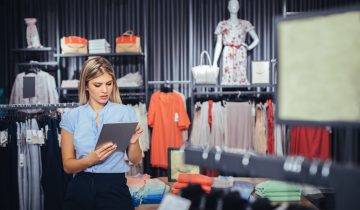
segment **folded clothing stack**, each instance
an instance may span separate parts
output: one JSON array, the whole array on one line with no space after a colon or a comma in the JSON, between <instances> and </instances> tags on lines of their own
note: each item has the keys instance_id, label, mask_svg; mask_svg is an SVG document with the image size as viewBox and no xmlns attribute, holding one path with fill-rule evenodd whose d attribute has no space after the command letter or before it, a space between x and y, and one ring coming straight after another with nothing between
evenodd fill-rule
<instances>
[{"instance_id":1,"label":"folded clothing stack","mask_svg":"<svg viewBox=\"0 0 360 210\"><path fill-rule=\"evenodd\" d=\"M118 79L117 78L117 83L118 87L137 87L142 86L143 82L142 76L138 73L140 72L136 72L134 73L129 73L122 77Z\"/></svg>"},{"instance_id":2,"label":"folded clothing stack","mask_svg":"<svg viewBox=\"0 0 360 210\"><path fill-rule=\"evenodd\" d=\"M266 198L267 198L271 201L300 201L301 195L300 188L299 186L294 184L289 184L284 182L269 180L264 182L257 184L255 188L255 193L260 196Z\"/></svg>"},{"instance_id":3,"label":"folded clothing stack","mask_svg":"<svg viewBox=\"0 0 360 210\"><path fill-rule=\"evenodd\" d=\"M89 53L109 53L111 52L110 45L106 40L107 39L98 39L94 40L89 40Z\"/></svg>"},{"instance_id":4,"label":"folded clothing stack","mask_svg":"<svg viewBox=\"0 0 360 210\"><path fill-rule=\"evenodd\" d=\"M227 188L231 188L233 186L234 182L234 178L230 176L219 176L215 178L214 177L214 181L212 187L215 188L220 188L222 189Z\"/></svg>"},{"instance_id":5,"label":"folded clothing stack","mask_svg":"<svg viewBox=\"0 0 360 210\"><path fill-rule=\"evenodd\" d=\"M170 188L170 187L160 180L155 178L156 179L150 179L150 176L145 174L146 175L139 174L138 175L132 176L128 176L127 178L127 182L134 206L138 206L141 204L159 204L165 194L165 193L169 192Z\"/></svg>"},{"instance_id":6,"label":"folded clothing stack","mask_svg":"<svg viewBox=\"0 0 360 210\"><path fill-rule=\"evenodd\" d=\"M66 88L71 89L77 89L79 85L79 80L62 80L61 84L61 88L65 88L66 90Z\"/></svg>"},{"instance_id":7,"label":"folded clothing stack","mask_svg":"<svg viewBox=\"0 0 360 210\"><path fill-rule=\"evenodd\" d=\"M206 192L210 192L211 191L211 187L213 183L213 178L204 175L196 174L179 174L177 181L178 182L175 182L172 189L172 193L177 194L180 190L189 186L190 185L200 185L202 189Z\"/></svg>"}]
</instances>

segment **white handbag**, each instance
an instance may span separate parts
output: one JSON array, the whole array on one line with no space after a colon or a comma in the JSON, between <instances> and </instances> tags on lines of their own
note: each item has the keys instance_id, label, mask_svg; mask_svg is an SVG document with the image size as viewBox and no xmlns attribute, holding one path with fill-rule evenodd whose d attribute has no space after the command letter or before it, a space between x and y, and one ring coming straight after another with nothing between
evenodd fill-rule
<instances>
[{"instance_id":1,"label":"white handbag","mask_svg":"<svg viewBox=\"0 0 360 210\"><path fill-rule=\"evenodd\" d=\"M270 83L270 62L268 61L252 61L252 84L266 84Z\"/></svg>"},{"instance_id":2,"label":"white handbag","mask_svg":"<svg viewBox=\"0 0 360 210\"><path fill-rule=\"evenodd\" d=\"M192 72L195 82L195 84L217 84L217 80L219 72L219 67L216 67L211 65L211 61L209 53L206 51L201 52L200 65L192 67ZM203 59L206 54L208 61L209 64L208 65L204 65L203 63Z\"/></svg>"}]
</instances>

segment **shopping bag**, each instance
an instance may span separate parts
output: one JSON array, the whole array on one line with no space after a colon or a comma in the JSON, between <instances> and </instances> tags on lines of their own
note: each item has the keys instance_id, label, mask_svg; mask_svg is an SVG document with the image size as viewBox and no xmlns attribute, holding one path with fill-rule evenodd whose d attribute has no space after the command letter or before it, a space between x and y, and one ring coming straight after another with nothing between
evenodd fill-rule
<instances>
[{"instance_id":1,"label":"shopping bag","mask_svg":"<svg viewBox=\"0 0 360 210\"><path fill-rule=\"evenodd\" d=\"M142 52L141 44L141 40L139 36L133 35L133 31L129 30L117 37L116 40L116 52L118 53L131 52L138 53Z\"/></svg>"},{"instance_id":2,"label":"shopping bag","mask_svg":"<svg viewBox=\"0 0 360 210\"><path fill-rule=\"evenodd\" d=\"M200 59L200 65L192 67L192 72L195 82L195 84L217 84L217 80L219 72L219 67L213 66L211 65L211 61L209 53L207 51L203 51L201 54ZM204 65L203 62L204 56L206 56L208 60L209 65Z\"/></svg>"},{"instance_id":3,"label":"shopping bag","mask_svg":"<svg viewBox=\"0 0 360 210\"><path fill-rule=\"evenodd\" d=\"M70 36L66 37L62 37L61 40L61 44L62 54L87 54L88 52L87 41L85 38L74 36Z\"/></svg>"},{"instance_id":4,"label":"shopping bag","mask_svg":"<svg viewBox=\"0 0 360 210\"><path fill-rule=\"evenodd\" d=\"M270 62L268 61L252 61L252 66L251 64L252 70L252 84L269 84L270 82Z\"/></svg>"}]
</instances>

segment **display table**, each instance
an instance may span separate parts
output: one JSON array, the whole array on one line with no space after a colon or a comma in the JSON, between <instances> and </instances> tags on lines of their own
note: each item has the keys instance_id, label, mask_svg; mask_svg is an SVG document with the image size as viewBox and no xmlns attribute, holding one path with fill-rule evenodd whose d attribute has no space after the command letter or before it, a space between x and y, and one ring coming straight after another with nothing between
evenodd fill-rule
<instances>
[{"instance_id":1,"label":"display table","mask_svg":"<svg viewBox=\"0 0 360 210\"><path fill-rule=\"evenodd\" d=\"M257 184L267 180L268 179L260 178L256 178L238 177L234 177L235 181L242 181L249 182L255 184ZM144 204L134 209L139 210L154 210L158 209L159 205L160 204ZM290 202L293 203L299 203L300 205L308 207L316 210L317 208L307 199L303 196L301 196L301 198L300 202ZM168 178L166 177L159 177L158 179L162 181L166 184L170 186L170 188L172 187L173 183L174 182L168 182Z\"/></svg>"}]
</instances>

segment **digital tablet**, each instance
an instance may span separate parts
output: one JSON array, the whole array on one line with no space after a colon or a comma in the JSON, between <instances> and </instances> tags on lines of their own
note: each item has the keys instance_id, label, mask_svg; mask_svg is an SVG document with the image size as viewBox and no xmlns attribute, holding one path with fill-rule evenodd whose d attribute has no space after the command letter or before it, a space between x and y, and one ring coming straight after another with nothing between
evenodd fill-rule
<instances>
[{"instance_id":1,"label":"digital tablet","mask_svg":"<svg viewBox=\"0 0 360 210\"><path fill-rule=\"evenodd\" d=\"M120 123L104 123L98 139L95 149L96 149L107 143L111 142L117 145L117 149L115 150L119 150L123 152L125 151L132 136L133 135L137 125L138 125L138 122L122 123L118 122Z\"/></svg>"}]
</instances>

